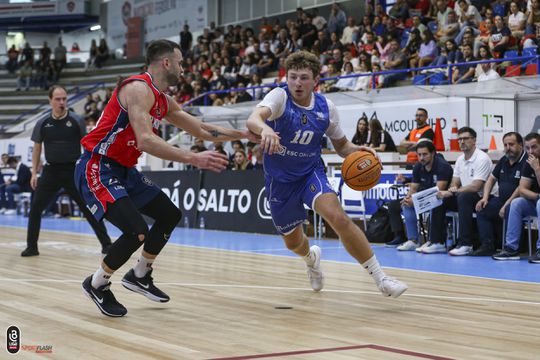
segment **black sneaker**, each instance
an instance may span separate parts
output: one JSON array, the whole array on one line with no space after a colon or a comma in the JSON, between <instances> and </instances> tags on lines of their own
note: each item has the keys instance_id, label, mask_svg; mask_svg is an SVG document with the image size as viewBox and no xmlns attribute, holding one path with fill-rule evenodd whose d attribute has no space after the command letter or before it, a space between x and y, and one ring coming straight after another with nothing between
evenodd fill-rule
<instances>
[{"instance_id":1,"label":"black sneaker","mask_svg":"<svg viewBox=\"0 0 540 360\"><path fill-rule=\"evenodd\" d=\"M92 287L91 283L92 279L92 274L83 281L82 286L83 290L88 297L96 304L98 308L104 315L112 317L122 317L127 313L127 309L121 304L117 301L110 289L111 282L96 289Z\"/></svg>"},{"instance_id":2,"label":"black sneaker","mask_svg":"<svg viewBox=\"0 0 540 360\"><path fill-rule=\"evenodd\" d=\"M407 241L400 236L396 236L394 239L389 242L385 243L385 247L396 247L406 242Z\"/></svg>"},{"instance_id":3,"label":"black sneaker","mask_svg":"<svg viewBox=\"0 0 540 360\"><path fill-rule=\"evenodd\" d=\"M35 256L39 256L39 252L37 248L35 248L27 247L21 254L22 257L28 257Z\"/></svg>"},{"instance_id":4,"label":"black sneaker","mask_svg":"<svg viewBox=\"0 0 540 360\"><path fill-rule=\"evenodd\" d=\"M502 250L502 251L498 253L493 255L492 258L495 260L520 260L520 256L519 251L514 251Z\"/></svg>"},{"instance_id":5,"label":"black sneaker","mask_svg":"<svg viewBox=\"0 0 540 360\"><path fill-rule=\"evenodd\" d=\"M538 250L537 250L535 254L529 258L529 263L540 264L540 249Z\"/></svg>"},{"instance_id":6,"label":"black sneaker","mask_svg":"<svg viewBox=\"0 0 540 360\"><path fill-rule=\"evenodd\" d=\"M130 290L141 294L153 301L160 302L168 302L170 299L170 297L154 285L152 276L151 275L153 269L150 269L145 276L141 278L137 278L134 273L134 269L130 269L125 275L122 280L122 285L126 288Z\"/></svg>"},{"instance_id":7,"label":"black sneaker","mask_svg":"<svg viewBox=\"0 0 540 360\"><path fill-rule=\"evenodd\" d=\"M476 250L469 254L469 256L490 256L494 255L495 251L493 247L489 246L484 246L482 245Z\"/></svg>"}]
</instances>

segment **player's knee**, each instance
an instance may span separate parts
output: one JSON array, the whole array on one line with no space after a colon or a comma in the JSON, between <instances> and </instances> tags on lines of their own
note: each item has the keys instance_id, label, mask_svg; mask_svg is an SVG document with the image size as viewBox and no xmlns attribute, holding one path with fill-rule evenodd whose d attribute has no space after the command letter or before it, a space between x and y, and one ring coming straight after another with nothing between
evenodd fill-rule
<instances>
[{"instance_id":1,"label":"player's knee","mask_svg":"<svg viewBox=\"0 0 540 360\"><path fill-rule=\"evenodd\" d=\"M337 229L341 229L347 227L351 222L350 218L348 217L346 213L342 212L337 212L332 214L331 214L327 220L331 224L333 228Z\"/></svg>"}]
</instances>

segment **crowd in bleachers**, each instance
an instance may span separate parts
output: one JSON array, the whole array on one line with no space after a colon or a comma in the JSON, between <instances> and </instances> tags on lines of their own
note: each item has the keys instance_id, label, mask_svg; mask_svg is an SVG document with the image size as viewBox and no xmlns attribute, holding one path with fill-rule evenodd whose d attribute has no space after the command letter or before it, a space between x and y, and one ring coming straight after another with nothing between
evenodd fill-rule
<instances>
[{"instance_id":1,"label":"crowd in bleachers","mask_svg":"<svg viewBox=\"0 0 540 360\"><path fill-rule=\"evenodd\" d=\"M41 47L37 49L32 48L27 41L22 49L17 49L15 45L12 45L7 52L7 57L6 68L10 74L16 74L16 91L24 90L28 91L31 88L47 89L52 85L57 83L66 64L68 50L59 37L57 46L52 50L49 46L47 41L44 41ZM98 47L94 39L89 50L89 57L85 66L85 71L97 68L101 68L103 64L109 57L109 50L105 39L101 39ZM78 44L74 42L69 52L76 53L81 51Z\"/></svg>"},{"instance_id":2,"label":"crowd in bleachers","mask_svg":"<svg viewBox=\"0 0 540 360\"><path fill-rule=\"evenodd\" d=\"M449 0L399 0L387 11L379 4L373 5L368 1L363 17L346 13L337 3L333 4L328 18L321 17L316 9L306 11L298 7L295 20L282 21L278 16L272 23L264 17L258 29L230 25L224 30L213 25L195 40L186 24L180 35L180 43L185 60L185 75L174 91L177 101L184 102L193 99L207 91L258 85L263 77L281 82L284 78L283 60L288 54L300 50L307 50L319 56L322 64L321 77L366 73L384 70L396 70L433 65L441 65L497 58L536 54L537 28L540 23L540 7L536 0L523 1ZM446 70L434 70L422 73L406 72L375 76L375 87L392 87L396 82L417 75L415 83L459 83L488 80L505 74L503 66L462 65L456 68L448 80ZM320 86L323 92L369 89L373 86L371 76L333 81ZM237 94L219 94L211 99L210 104L219 105L260 99L265 90ZM195 103L203 104L203 98Z\"/></svg>"}]
</instances>

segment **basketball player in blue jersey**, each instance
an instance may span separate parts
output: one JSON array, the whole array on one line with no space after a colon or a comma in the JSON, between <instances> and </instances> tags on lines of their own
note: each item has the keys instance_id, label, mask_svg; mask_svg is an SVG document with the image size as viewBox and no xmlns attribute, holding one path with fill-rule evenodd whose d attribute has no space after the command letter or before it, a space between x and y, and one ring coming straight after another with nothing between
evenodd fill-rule
<instances>
[{"instance_id":1,"label":"basketball player in blue jersey","mask_svg":"<svg viewBox=\"0 0 540 360\"><path fill-rule=\"evenodd\" d=\"M386 275L380 266L364 234L351 220L343 210L335 193L328 182L320 157L321 153L321 138L326 134L330 139L337 153L343 157L360 150L373 151L369 148L352 144L345 136L339 125L339 118L335 105L325 97L313 91L319 79L320 65L318 57L306 52L297 52L286 58L287 88L273 88L257 106L247 121L248 129L261 136L261 146L264 150L264 165L266 189L274 225L283 238L287 247L305 260L309 279L314 291L320 291L324 285L324 276L320 266L321 250L318 246L309 246L309 242L303 231L302 224L306 220L305 203L322 216L336 231L348 252L368 271L384 296L398 297L409 288L406 284Z\"/></svg>"}]
</instances>

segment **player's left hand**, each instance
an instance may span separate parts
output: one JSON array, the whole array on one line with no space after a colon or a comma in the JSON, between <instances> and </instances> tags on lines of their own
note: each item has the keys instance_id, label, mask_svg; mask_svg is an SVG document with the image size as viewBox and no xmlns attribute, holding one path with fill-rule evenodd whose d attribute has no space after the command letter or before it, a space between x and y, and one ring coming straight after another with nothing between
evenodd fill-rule
<instances>
[{"instance_id":1,"label":"player's left hand","mask_svg":"<svg viewBox=\"0 0 540 360\"><path fill-rule=\"evenodd\" d=\"M254 133L247 129L245 130L243 130L243 134L246 139L251 142L259 144L261 143L261 136Z\"/></svg>"},{"instance_id":2,"label":"player's left hand","mask_svg":"<svg viewBox=\"0 0 540 360\"><path fill-rule=\"evenodd\" d=\"M371 153L375 156L378 157L377 153L376 152L373 148L366 146L362 146L364 145L360 146L359 145L359 150L362 151L367 151Z\"/></svg>"}]
</instances>

